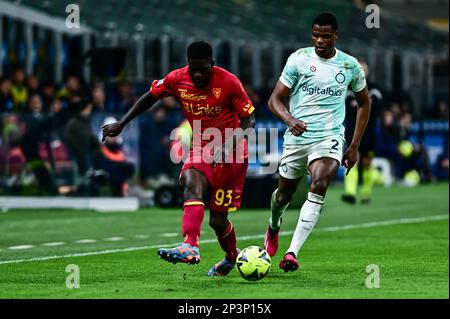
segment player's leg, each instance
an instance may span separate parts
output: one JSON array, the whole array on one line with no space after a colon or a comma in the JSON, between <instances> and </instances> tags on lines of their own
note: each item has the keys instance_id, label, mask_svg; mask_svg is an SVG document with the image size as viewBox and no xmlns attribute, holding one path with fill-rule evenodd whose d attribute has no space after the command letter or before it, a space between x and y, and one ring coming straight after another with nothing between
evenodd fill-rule
<instances>
[{"instance_id":1,"label":"player's leg","mask_svg":"<svg viewBox=\"0 0 450 319\"><path fill-rule=\"evenodd\" d=\"M237 247L235 230L233 224L228 218L228 212L238 211L241 205L242 193L248 162L244 163L238 163L219 165L216 166L214 172L214 184L211 192L212 196L209 204L210 210L210 216L209 225L215 232L220 246L225 253L225 257L222 260L211 267L208 273L209 276L223 276L228 274L234 267L237 256L239 251Z\"/></svg>"},{"instance_id":2,"label":"player's leg","mask_svg":"<svg viewBox=\"0 0 450 319\"><path fill-rule=\"evenodd\" d=\"M165 260L174 263L179 262L183 262L191 264L195 264L200 261L200 257L198 245L204 214L204 204L203 199L210 186L209 180L203 172L195 168L192 168L182 171L180 181L183 191L183 197L184 201L183 205L182 232L185 242L181 245L172 249L158 249L158 255Z\"/></svg>"},{"instance_id":3,"label":"player's leg","mask_svg":"<svg viewBox=\"0 0 450 319\"><path fill-rule=\"evenodd\" d=\"M319 218L324 202L326 192L331 181L335 176L339 166L339 161L334 158L325 157L321 158L318 158L310 162L309 169L311 176L311 184L307 199L301 208L298 222L292 238L290 246L287 251L285 258L280 262L280 267L286 271L295 271L298 267L298 263L295 258L297 257L298 252L313 229Z\"/></svg>"},{"instance_id":4,"label":"player's leg","mask_svg":"<svg viewBox=\"0 0 450 319\"><path fill-rule=\"evenodd\" d=\"M282 215L289 205L301 179L301 178L292 179L286 178L280 175L279 180L278 187L273 193L271 199L271 215L269 219L269 224L267 228L265 237L264 242L264 248L272 258L275 255L278 249L278 236L279 230L281 226Z\"/></svg>"},{"instance_id":5,"label":"player's leg","mask_svg":"<svg viewBox=\"0 0 450 319\"><path fill-rule=\"evenodd\" d=\"M266 230L264 242L264 248L270 256L274 256L278 248L278 235L280 227L281 227L282 215L289 205L296 190L299 182L307 170L307 147L299 145L293 145L285 144L283 147L283 151L279 169L279 181L278 188L272 193L271 200L271 214L269 220L269 224Z\"/></svg>"},{"instance_id":6,"label":"player's leg","mask_svg":"<svg viewBox=\"0 0 450 319\"><path fill-rule=\"evenodd\" d=\"M298 270L299 265L297 259L298 252L312 230L318 219L324 202L324 197L332 176L334 175L337 170L339 164L336 160L329 158L320 158L322 159L317 159L310 164L311 184L307 199L301 208L297 225L292 238L290 246L279 265L285 272Z\"/></svg>"},{"instance_id":7,"label":"player's leg","mask_svg":"<svg viewBox=\"0 0 450 319\"><path fill-rule=\"evenodd\" d=\"M184 208L182 220L182 233L184 238L184 242L197 247L200 236L201 225L203 221L204 213L204 206L203 199L209 188L209 182L206 176L200 171L196 169L187 169L181 176L180 182L183 192L183 201L184 199L183 208Z\"/></svg>"},{"instance_id":8,"label":"player's leg","mask_svg":"<svg viewBox=\"0 0 450 319\"><path fill-rule=\"evenodd\" d=\"M210 210L210 219L209 223L210 227L214 230L218 241L220 246L225 253L225 257L218 263L212 266L208 273L209 276L224 276L228 274L234 267L237 256L239 252L236 241L236 237L234 227L231 221L227 217L229 213L223 212L217 212Z\"/></svg>"}]
</instances>

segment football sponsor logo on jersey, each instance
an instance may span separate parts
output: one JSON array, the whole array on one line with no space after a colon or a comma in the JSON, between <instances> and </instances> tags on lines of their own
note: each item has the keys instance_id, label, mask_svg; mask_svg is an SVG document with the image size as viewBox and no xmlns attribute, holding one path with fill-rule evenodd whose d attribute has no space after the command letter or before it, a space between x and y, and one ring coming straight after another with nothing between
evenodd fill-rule
<instances>
[{"instance_id":1,"label":"football sponsor logo on jersey","mask_svg":"<svg viewBox=\"0 0 450 319\"><path fill-rule=\"evenodd\" d=\"M182 103L186 112L190 113L197 116L206 116L204 115L210 116L214 116L219 114L222 110L222 106L218 105L219 106L211 106L208 104L204 105L200 104L185 102L183 101Z\"/></svg>"},{"instance_id":2,"label":"football sponsor logo on jersey","mask_svg":"<svg viewBox=\"0 0 450 319\"><path fill-rule=\"evenodd\" d=\"M190 93L188 93L186 89L178 89L179 93L180 93L180 97L183 99L196 101L203 100L207 99L207 95L197 95Z\"/></svg>"},{"instance_id":3,"label":"football sponsor logo on jersey","mask_svg":"<svg viewBox=\"0 0 450 319\"><path fill-rule=\"evenodd\" d=\"M340 73L336 74L335 79L338 83L343 83L345 81L345 77L343 73L342 72L338 72Z\"/></svg>"},{"instance_id":4,"label":"football sponsor logo on jersey","mask_svg":"<svg viewBox=\"0 0 450 319\"><path fill-rule=\"evenodd\" d=\"M213 90L212 90L214 95L216 99L220 99L219 98L221 94L221 88L213 88Z\"/></svg>"},{"instance_id":5,"label":"football sponsor logo on jersey","mask_svg":"<svg viewBox=\"0 0 450 319\"><path fill-rule=\"evenodd\" d=\"M317 86L313 87L308 85L303 85L301 89L306 92L310 95L316 94L318 95L322 95L337 96L339 97L343 95L344 89L334 89L330 88L322 89L321 88Z\"/></svg>"},{"instance_id":6,"label":"football sponsor logo on jersey","mask_svg":"<svg viewBox=\"0 0 450 319\"><path fill-rule=\"evenodd\" d=\"M160 87L159 86L164 83L164 79L161 79L157 82L156 87Z\"/></svg>"}]
</instances>

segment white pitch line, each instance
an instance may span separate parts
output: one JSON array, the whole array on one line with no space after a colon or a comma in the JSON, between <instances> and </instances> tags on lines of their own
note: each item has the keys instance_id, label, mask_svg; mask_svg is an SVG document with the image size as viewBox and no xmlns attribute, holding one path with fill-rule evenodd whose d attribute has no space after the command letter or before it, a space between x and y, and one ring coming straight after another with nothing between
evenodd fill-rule
<instances>
[{"instance_id":1,"label":"white pitch line","mask_svg":"<svg viewBox=\"0 0 450 319\"><path fill-rule=\"evenodd\" d=\"M97 242L97 240L91 239L83 239L75 241L75 243L86 244L93 243Z\"/></svg>"},{"instance_id":2,"label":"white pitch line","mask_svg":"<svg viewBox=\"0 0 450 319\"><path fill-rule=\"evenodd\" d=\"M60 246L65 244L65 242L48 242L50 243L45 243L41 245L43 246L52 247L56 246Z\"/></svg>"},{"instance_id":3,"label":"white pitch line","mask_svg":"<svg viewBox=\"0 0 450 319\"><path fill-rule=\"evenodd\" d=\"M137 234L139 235L135 235L132 237L140 239L145 239L151 236L147 235Z\"/></svg>"},{"instance_id":4,"label":"white pitch line","mask_svg":"<svg viewBox=\"0 0 450 319\"><path fill-rule=\"evenodd\" d=\"M28 249L34 247L34 245L16 245L18 246L14 246L8 247L8 249L13 250L17 250Z\"/></svg>"},{"instance_id":5,"label":"white pitch line","mask_svg":"<svg viewBox=\"0 0 450 319\"><path fill-rule=\"evenodd\" d=\"M178 233L164 233L159 236L163 237L174 237L178 236Z\"/></svg>"},{"instance_id":6,"label":"white pitch line","mask_svg":"<svg viewBox=\"0 0 450 319\"><path fill-rule=\"evenodd\" d=\"M390 225L405 224L418 223L430 221L446 220L449 219L449 215L445 214L446 215L437 215L425 217L409 218L405 218L393 220L365 223L319 228L314 231L319 232L330 232L353 229L357 229L374 227ZM12 260L0 261L0 264L23 263L21 262L40 261L76 257L80 257L97 255L133 251L175 246L179 244L179 242L176 243L157 245L124 248L90 252L69 254L57 256L33 257L35 258ZM252 235L238 237L237 240L243 240L264 238L264 234ZM208 239L199 242L203 244L210 243L215 243L218 239ZM282 236L291 235L294 231L287 231L278 233Z\"/></svg>"},{"instance_id":7,"label":"white pitch line","mask_svg":"<svg viewBox=\"0 0 450 319\"><path fill-rule=\"evenodd\" d=\"M102 240L109 241L121 241L125 239L124 237L108 237L110 238L105 238Z\"/></svg>"}]
</instances>

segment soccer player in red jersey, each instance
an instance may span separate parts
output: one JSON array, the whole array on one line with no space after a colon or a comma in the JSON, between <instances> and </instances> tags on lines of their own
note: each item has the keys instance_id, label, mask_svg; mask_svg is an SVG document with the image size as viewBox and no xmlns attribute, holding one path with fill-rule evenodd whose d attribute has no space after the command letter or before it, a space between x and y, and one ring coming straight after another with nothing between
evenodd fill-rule
<instances>
[{"instance_id":1,"label":"soccer player in red jersey","mask_svg":"<svg viewBox=\"0 0 450 319\"><path fill-rule=\"evenodd\" d=\"M242 192L248 164L247 142L243 139L233 145L233 141L225 140L226 129L246 129L255 127L254 108L240 81L236 76L222 68L214 66L212 47L204 41L191 43L187 51L188 65L180 69L173 70L162 79L153 82L149 91L139 98L133 107L118 122L103 126L103 139L120 134L124 127L134 118L155 104L157 100L167 96L175 96L180 103L184 114L193 128L193 145L180 173L180 183L183 189L184 211L182 219L182 231L184 238L184 243L172 249L158 249L158 255L164 260L174 263L181 262L192 264L200 263L199 244L200 232L204 214L204 198L208 191L212 195L209 203L210 213L209 225L214 229L221 247L225 252L225 257L208 271L209 276L225 276L233 269L238 252L234 227L228 219L228 213L240 209ZM208 139L208 129L215 129L220 132L218 140L221 147L221 152L214 151ZM222 162L220 157L235 156L235 160Z\"/></svg>"}]
</instances>

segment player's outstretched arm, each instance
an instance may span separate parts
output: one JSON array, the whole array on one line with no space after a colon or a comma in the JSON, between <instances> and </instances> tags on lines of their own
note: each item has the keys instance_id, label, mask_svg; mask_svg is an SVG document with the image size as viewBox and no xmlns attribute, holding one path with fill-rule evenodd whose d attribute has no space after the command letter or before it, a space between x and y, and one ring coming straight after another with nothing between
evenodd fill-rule
<instances>
[{"instance_id":1,"label":"player's outstretched arm","mask_svg":"<svg viewBox=\"0 0 450 319\"><path fill-rule=\"evenodd\" d=\"M150 92L148 92L141 96L129 111L118 121L110 124L104 125L101 127L103 132L102 141L103 143L107 137L113 137L119 135L127 124L137 116L145 111L154 105L157 100Z\"/></svg>"},{"instance_id":2,"label":"player's outstretched arm","mask_svg":"<svg viewBox=\"0 0 450 319\"><path fill-rule=\"evenodd\" d=\"M253 113L250 114L250 115L243 119L241 119L241 121L240 128L244 131L248 128L254 128L256 123L256 121L255 117Z\"/></svg>"},{"instance_id":3,"label":"player's outstretched arm","mask_svg":"<svg viewBox=\"0 0 450 319\"><path fill-rule=\"evenodd\" d=\"M290 113L287 106L284 103L290 95L291 89L287 87L280 81L278 81L274 89L268 102L268 106L270 111L277 117L287 124L290 130L293 135L298 136L304 133L307 129L307 124L293 117Z\"/></svg>"},{"instance_id":4,"label":"player's outstretched arm","mask_svg":"<svg viewBox=\"0 0 450 319\"><path fill-rule=\"evenodd\" d=\"M370 99L367 86L363 90L354 93L358 104L357 116L356 121L355 128L352 140L343 157L342 165L347 168L346 175L358 160L358 149L369 119L371 107Z\"/></svg>"}]
</instances>

